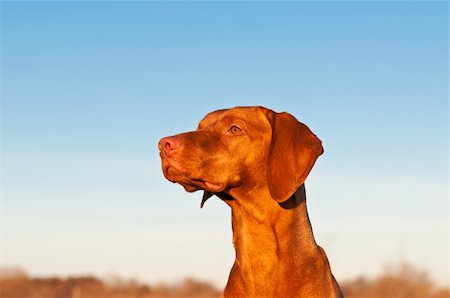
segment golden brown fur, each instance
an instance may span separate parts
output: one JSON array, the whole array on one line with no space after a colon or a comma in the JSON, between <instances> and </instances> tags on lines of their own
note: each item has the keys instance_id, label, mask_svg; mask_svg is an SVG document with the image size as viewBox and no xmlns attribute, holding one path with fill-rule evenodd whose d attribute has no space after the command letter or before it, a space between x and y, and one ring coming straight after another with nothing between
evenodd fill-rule
<instances>
[{"instance_id":1,"label":"golden brown fur","mask_svg":"<svg viewBox=\"0 0 450 298\"><path fill-rule=\"evenodd\" d=\"M180 184L189 192L202 189L223 199L232 209L233 242L236 252L236 259L231 271L227 285L224 291L224 297L342 297L341 292L331 272L325 252L315 243L306 208L304 182L317 158L323 151L320 140L303 124L287 113L277 113L262 107L238 107L231 109L215 111L207 115L200 123L197 130L161 139L159 145L164 175L169 180Z\"/></svg>"}]
</instances>

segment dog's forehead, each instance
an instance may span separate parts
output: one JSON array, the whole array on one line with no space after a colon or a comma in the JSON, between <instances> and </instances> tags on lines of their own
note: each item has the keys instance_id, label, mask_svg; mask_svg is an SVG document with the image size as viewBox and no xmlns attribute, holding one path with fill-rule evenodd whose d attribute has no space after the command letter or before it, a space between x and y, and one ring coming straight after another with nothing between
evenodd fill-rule
<instances>
[{"instance_id":1,"label":"dog's forehead","mask_svg":"<svg viewBox=\"0 0 450 298\"><path fill-rule=\"evenodd\" d=\"M236 107L229 109L224 109L211 112L206 115L200 122L198 126L198 130L203 128L222 121L227 120L240 119L245 121L249 121L263 119L267 119L273 111L263 107L257 106L252 107Z\"/></svg>"},{"instance_id":2,"label":"dog's forehead","mask_svg":"<svg viewBox=\"0 0 450 298\"><path fill-rule=\"evenodd\" d=\"M198 129L201 129L210 125L216 122L223 117L223 115L227 113L230 109L220 109L222 110L217 110L209 113L200 121L198 125Z\"/></svg>"}]
</instances>

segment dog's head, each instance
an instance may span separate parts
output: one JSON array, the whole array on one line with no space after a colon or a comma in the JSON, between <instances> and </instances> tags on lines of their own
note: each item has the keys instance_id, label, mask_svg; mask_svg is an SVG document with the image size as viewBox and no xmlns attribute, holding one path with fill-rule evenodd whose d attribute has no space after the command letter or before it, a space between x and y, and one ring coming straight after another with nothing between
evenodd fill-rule
<instances>
[{"instance_id":1,"label":"dog's head","mask_svg":"<svg viewBox=\"0 0 450 298\"><path fill-rule=\"evenodd\" d=\"M228 193L232 188L253 189L258 188L267 189L274 200L282 202L289 198L305 180L316 160L323 152L321 141L311 132L307 126L301 123L288 113L278 113L262 107L238 107L230 109L220 110L210 113L200 122L196 131L188 132L160 139L159 146L164 176L169 180L181 184L187 191L191 192L202 189L209 193Z\"/></svg>"}]
</instances>

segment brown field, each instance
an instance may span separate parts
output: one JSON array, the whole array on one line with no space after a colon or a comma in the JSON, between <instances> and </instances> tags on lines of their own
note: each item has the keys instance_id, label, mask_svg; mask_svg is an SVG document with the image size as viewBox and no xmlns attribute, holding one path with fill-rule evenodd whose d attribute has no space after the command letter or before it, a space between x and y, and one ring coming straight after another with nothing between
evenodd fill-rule
<instances>
[{"instance_id":1,"label":"brown field","mask_svg":"<svg viewBox=\"0 0 450 298\"><path fill-rule=\"evenodd\" d=\"M118 278L104 280L91 276L79 276L66 278L54 277L30 277L24 271L17 269L1 269L0 274L0 298L108 298L213 298L220 297L220 290L207 283L191 279L187 279L180 283L166 285L168 284L149 285L130 280L125 280ZM346 298L450 298L450 289L436 286L428 277L426 273L407 264L402 264L373 279L362 277L339 282Z\"/></svg>"}]
</instances>

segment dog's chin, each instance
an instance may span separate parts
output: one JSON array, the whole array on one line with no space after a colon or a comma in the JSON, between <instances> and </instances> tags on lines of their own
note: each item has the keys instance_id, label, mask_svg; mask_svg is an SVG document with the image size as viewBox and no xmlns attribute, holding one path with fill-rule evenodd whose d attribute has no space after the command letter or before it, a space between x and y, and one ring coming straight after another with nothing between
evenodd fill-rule
<instances>
[{"instance_id":1,"label":"dog's chin","mask_svg":"<svg viewBox=\"0 0 450 298\"><path fill-rule=\"evenodd\" d=\"M184 188L187 192L194 192L201 189L201 188L198 187L193 185L189 185L181 183L180 183Z\"/></svg>"},{"instance_id":2,"label":"dog's chin","mask_svg":"<svg viewBox=\"0 0 450 298\"><path fill-rule=\"evenodd\" d=\"M205 181L201 179L193 179L185 177L178 177L178 179L174 179L173 183L174 182L178 183L184 187L184 189L188 192L194 192L198 190L204 190L213 193L217 193L222 192L225 188L225 184L221 183L213 183Z\"/></svg>"},{"instance_id":3,"label":"dog's chin","mask_svg":"<svg viewBox=\"0 0 450 298\"><path fill-rule=\"evenodd\" d=\"M205 182L207 181L200 180L194 179L196 180L181 181L177 182L181 185L182 185L187 192L194 192L198 190L204 190L213 193L217 193L221 192L225 189L224 184Z\"/></svg>"}]
</instances>

